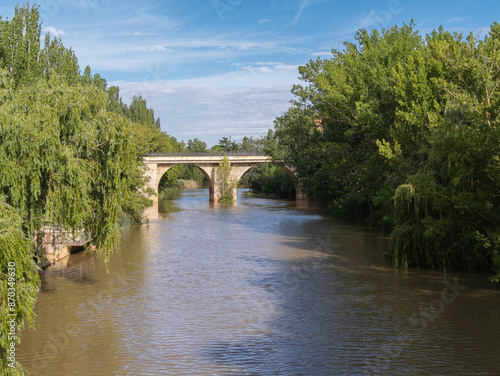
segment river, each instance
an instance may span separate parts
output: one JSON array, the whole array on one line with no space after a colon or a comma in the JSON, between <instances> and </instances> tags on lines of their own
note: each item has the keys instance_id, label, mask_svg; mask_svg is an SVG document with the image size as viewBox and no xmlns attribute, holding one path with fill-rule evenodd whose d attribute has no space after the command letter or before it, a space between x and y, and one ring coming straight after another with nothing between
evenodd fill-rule
<instances>
[{"instance_id":1,"label":"river","mask_svg":"<svg viewBox=\"0 0 500 376\"><path fill-rule=\"evenodd\" d=\"M36 330L24 329L17 359L34 375L60 376L75 375L352 375L500 375L500 289L483 275L447 274L418 270L393 270L382 262L388 239L381 231L331 219L306 203L253 197L247 190L239 190L238 205L209 204L207 189L183 191L174 198L162 201L151 210L152 219L148 225L130 227L123 230L121 249L112 256L107 268L101 259L90 253L75 254L42 273L42 287L36 307Z\"/></svg>"}]
</instances>

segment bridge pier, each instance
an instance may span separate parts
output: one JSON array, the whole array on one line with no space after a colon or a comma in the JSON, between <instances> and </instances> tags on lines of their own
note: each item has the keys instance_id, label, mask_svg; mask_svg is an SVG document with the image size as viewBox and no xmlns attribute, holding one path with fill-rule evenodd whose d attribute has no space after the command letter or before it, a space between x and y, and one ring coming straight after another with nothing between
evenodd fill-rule
<instances>
[{"instance_id":1,"label":"bridge pier","mask_svg":"<svg viewBox=\"0 0 500 376\"><path fill-rule=\"evenodd\" d=\"M300 184L295 184L296 198L296 200L307 200L308 198L306 194L303 190Z\"/></svg>"}]
</instances>

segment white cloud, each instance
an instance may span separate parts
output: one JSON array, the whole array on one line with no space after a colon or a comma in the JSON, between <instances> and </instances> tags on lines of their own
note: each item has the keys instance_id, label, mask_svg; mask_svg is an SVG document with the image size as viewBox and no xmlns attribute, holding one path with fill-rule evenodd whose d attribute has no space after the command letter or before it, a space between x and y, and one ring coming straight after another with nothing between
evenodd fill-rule
<instances>
[{"instance_id":1,"label":"white cloud","mask_svg":"<svg viewBox=\"0 0 500 376\"><path fill-rule=\"evenodd\" d=\"M309 54L309 56L316 57L332 57L332 53L331 50L329 51L323 51L313 52Z\"/></svg>"},{"instance_id":2,"label":"white cloud","mask_svg":"<svg viewBox=\"0 0 500 376\"><path fill-rule=\"evenodd\" d=\"M162 45L158 45L154 46L147 48L148 51L159 52L165 52L168 50Z\"/></svg>"},{"instance_id":3,"label":"white cloud","mask_svg":"<svg viewBox=\"0 0 500 376\"><path fill-rule=\"evenodd\" d=\"M360 27L358 28L366 28L373 25L376 21L375 14L376 16L376 12L375 10L371 10L367 16L363 18L362 18Z\"/></svg>"},{"instance_id":4,"label":"white cloud","mask_svg":"<svg viewBox=\"0 0 500 376\"><path fill-rule=\"evenodd\" d=\"M300 4L298 12L295 16L293 24L299 23L298 22L305 8L311 4L311 1L309 0L301 0L301 4Z\"/></svg>"},{"instance_id":5,"label":"white cloud","mask_svg":"<svg viewBox=\"0 0 500 376\"><path fill-rule=\"evenodd\" d=\"M152 36L161 35L157 33L147 32L145 33L141 32L135 32L131 35L136 36Z\"/></svg>"},{"instance_id":6,"label":"white cloud","mask_svg":"<svg viewBox=\"0 0 500 376\"><path fill-rule=\"evenodd\" d=\"M243 41L223 36L217 36L200 39L180 38L172 39L162 38L155 38L151 41L140 38L129 38L125 35L111 36L100 34L85 38L66 38L65 42L68 40L83 66L89 65L96 71L134 72L140 74L149 66L159 64L169 67L174 70L194 62L211 64L216 62L229 63L240 60L240 58L270 55L278 53L308 55L312 50L305 48L298 48L290 45L288 40L271 39L267 40L253 40L252 35Z\"/></svg>"},{"instance_id":7,"label":"white cloud","mask_svg":"<svg viewBox=\"0 0 500 376\"><path fill-rule=\"evenodd\" d=\"M99 1L97 0L81 0L75 4L78 5L84 8L91 8L96 9L99 5Z\"/></svg>"},{"instance_id":8,"label":"white cloud","mask_svg":"<svg viewBox=\"0 0 500 376\"><path fill-rule=\"evenodd\" d=\"M46 33L48 33L52 36L62 36L67 34L61 29L57 29L51 26L41 29Z\"/></svg>"},{"instance_id":9,"label":"white cloud","mask_svg":"<svg viewBox=\"0 0 500 376\"><path fill-rule=\"evenodd\" d=\"M458 17L453 17L447 20L447 23L456 23L461 22L467 19L467 17L463 17L457 16Z\"/></svg>"},{"instance_id":10,"label":"white cloud","mask_svg":"<svg viewBox=\"0 0 500 376\"><path fill-rule=\"evenodd\" d=\"M236 47L240 50L248 50L253 49L259 46L257 45L259 44L247 42L241 42L243 43L238 43L240 44Z\"/></svg>"},{"instance_id":11,"label":"white cloud","mask_svg":"<svg viewBox=\"0 0 500 376\"><path fill-rule=\"evenodd\" d=\"M276 117L282 115L290 106L289 102L292 97L290 90L293 84L297 83L297 67L273 62L262 62L249 65L234 65L235 69L229 73L185 80L169 80L159 79L155 81L137 82L112 82L108 84L119 86L121 95L125 103L129 103L133 96L140 94L147 100L148 105L155 110L155 115L161 118L162 129L179 140L188 140L196 137L211 145L216 144L221 137L230 135L238 142L244 136L258 137L267 134L268 129L273 128L273 122ZM249 66L256 68L250 71Z\"/></svg>"},{"instance_id":12,"label":"white cloud","mask_svg":"<svg viewBox=\"0 0 500 376\"><path fill-rule=\"evenodd\" d=\"M282 63L272 62L255 62L253 63L244 64L240 63L233 63L230 67L234 67L254 73L259 72L263 73L267 73L278 70L291 70L295 72L297 71L298 67L297 65L287 65Z\"/></svg>"}]
</instances>

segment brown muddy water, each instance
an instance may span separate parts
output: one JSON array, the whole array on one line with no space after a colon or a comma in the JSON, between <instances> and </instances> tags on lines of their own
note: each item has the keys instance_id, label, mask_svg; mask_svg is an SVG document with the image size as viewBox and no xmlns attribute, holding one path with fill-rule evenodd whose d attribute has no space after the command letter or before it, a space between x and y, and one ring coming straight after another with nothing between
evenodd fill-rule
<instances>
[{"instance_id":1,"label":"brown muddy water","mask_svg":"<svg viewBox=\"0 0 500 376\"><path fill-rule=\"evenodd\" d=\"M77 254L42 273L42 287L36 307L36 331L24 329L17 359L34 375L311 375L500 375L500 287L488 282L486 275L458 275L412 270L408 271L394 270L383 263L382 256L387 246L387 237L380 231L330 219L319 210L300 203L251 197L247 190L240 190L237 205L214 205L208 203L208 190L181 191L177 197L162 201L150 211L153 218L149 224L124 228L121 249L112 256L107 272L102 260L91 254Z\"/></svg>"}]
</instances>

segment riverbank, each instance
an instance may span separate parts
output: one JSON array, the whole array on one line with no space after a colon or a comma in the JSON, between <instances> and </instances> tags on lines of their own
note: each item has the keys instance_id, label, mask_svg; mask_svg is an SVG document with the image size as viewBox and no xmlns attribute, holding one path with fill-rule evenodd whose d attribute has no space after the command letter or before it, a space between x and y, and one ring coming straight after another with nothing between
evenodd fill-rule
<instances>
[{"instance_id":1,"label":"riverbank","mask_svg":"<svg viewBox=\"0 0 500 376\"><path fill-rule=\"evenodd\" d=\"M182 189L197 189L202 188L200 184L196 181L194 180L190 180L180 179L177 181L181 183L183 187Z\"/></svg>"}]
</instances>

